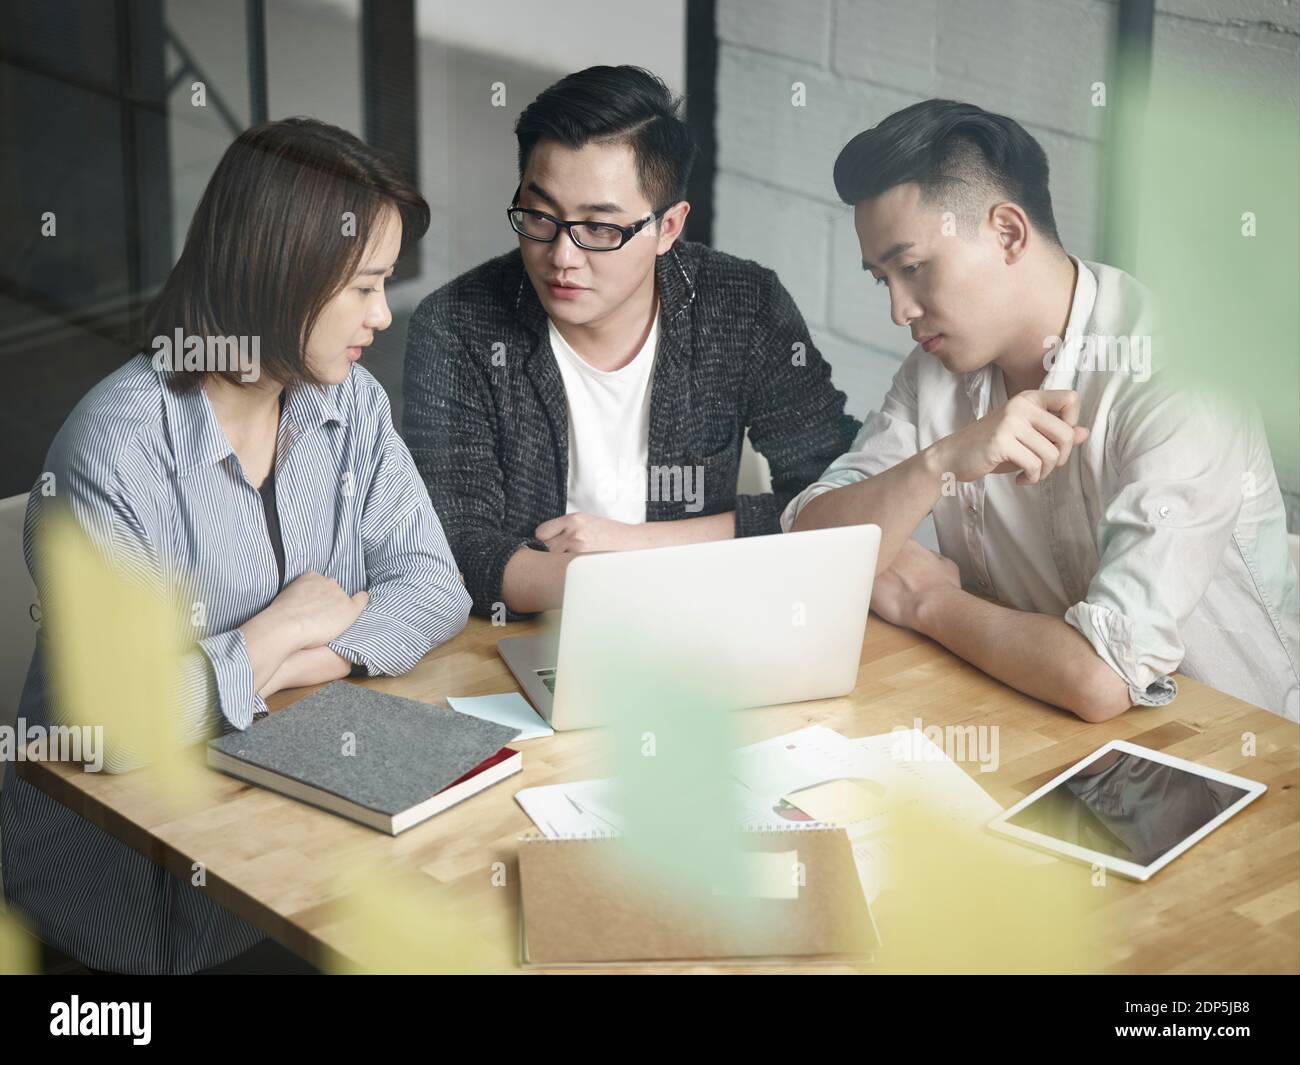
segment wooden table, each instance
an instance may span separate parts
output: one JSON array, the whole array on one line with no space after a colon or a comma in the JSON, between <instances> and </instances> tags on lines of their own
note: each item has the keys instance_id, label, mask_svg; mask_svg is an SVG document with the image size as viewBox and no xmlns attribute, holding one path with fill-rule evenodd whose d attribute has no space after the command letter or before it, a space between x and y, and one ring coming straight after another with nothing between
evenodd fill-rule
<instances>
[{"instance_id":1,"label":"wooden table","mask_svg":"<svg viewBox=\"0 0 1300 1065\"><path fill-rule=\"evenodd\" d=\"M196 861L206 868L206 889L216 901L316 965L333 970L518 970L517 837L533 827L512 796L521 788L598 776L596 733L587 730L526 742L522 774L395 838L209 770L197 769L198 790L181 797L163 790L153 768L122 775L90 774L69 763L19 763L20 775L175 874L190 880ZM1267 783L1268 793L1144 885L1111 877L1098 898L1097 916L1116 933L1099 942L1086 967L1092 971L1154 973L1300 972L1300 725L1182 677L1179 696L1167 707L1135 709L1106 724L1092 725L1009 689L926 639L872 617L868 625L856 690L848 697L741 712L748 740L763 739L819 722L850 737L889 732L895 726L976 724L999 727L1000 767L989 774L964 766L995 799L1007 806L1111 738L1121 738ZM497 638L536 632L536 621L497 628L475 617L462 635L435 650L405 677L365 680L366 686L432 703L444 698L517 689L495 648ZM271 699L275 711L316 689L300 689ZM1253 734L1254 754L1243 754L1244 735ZM888 941L887 913L875 912Z\"/></svg>"}]
</instances>

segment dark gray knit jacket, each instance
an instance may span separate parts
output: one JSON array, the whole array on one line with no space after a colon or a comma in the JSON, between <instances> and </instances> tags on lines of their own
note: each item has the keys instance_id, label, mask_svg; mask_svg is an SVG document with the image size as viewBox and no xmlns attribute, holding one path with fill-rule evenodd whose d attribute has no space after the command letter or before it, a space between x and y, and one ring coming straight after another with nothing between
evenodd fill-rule
<instances>
[{"instance_id":1,"label":"dark gray knit jacket","mask_svg":"<svg viewBox=\"0 0 1300 1065\"><path fill-rule=\"evenodd\" d=\"M861 424L844 412L845 395L832 386L829 367L814 346L799 311L771 269L699 245L680 241L655 263L660 306L659 346L652 377L648 442L649 466L703 467L703 508L687 512L685 502L647 498L648 522L734 512L737 537L779 532L779 516L787 502L850 446ZM546 314L515 250L458 277L423 300L410 320L404 374L404 435L450 542L478 614L488 614L502 598L502 577L508 560L522 546L546 550L533 534L537 524L566 513L568 433L566 394L549 340ZM745 429L754 446L770 463L773 493L738 496L735 485Z\"/></svg>"}]
</instances>

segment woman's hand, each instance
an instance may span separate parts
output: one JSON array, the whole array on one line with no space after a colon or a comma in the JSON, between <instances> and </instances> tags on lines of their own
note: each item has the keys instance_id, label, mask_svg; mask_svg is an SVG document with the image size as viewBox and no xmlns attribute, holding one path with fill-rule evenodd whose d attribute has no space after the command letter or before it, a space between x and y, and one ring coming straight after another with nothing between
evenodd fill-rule
<instances>
[{"instance_id":1,"label":"woman's hand","mask_svg":"<svg viewBox=\"0 0 1300 1065\"><path fill-rule=\"evenodd\" d=\"M257 693L264 699L281 690L328 682L348 676L351 671L351 663L326 645L297 651L286 658L270 679Z\"/></svg>"},{"instance_id":2,"label":"woman's hand","mask_svg":"<svg viewBox=\"0 0 1300 1065\"><path fill-rule=\"evenodd\" d=\"M297 649L312 648L326 644L351 627L368 603L368 593L364 590L350 596L332 579L312 571L299 577L280 592L267 611L276 615L296 633Z\"/></svg>"},{"instance_id":3,"label":"woman's hand","mask_svg":"<svg viewBox=\"0 0 1300 1065\"><path fill-rule=\"evenodd\" d=\"M310 571L299 577L279 593L272 603L239 628L252 669L254 689L261 695L291 685L282 682L278 675L296 653L309 648L320 648L352 625L368 603L368 594L364 590L351 597L332 579Z\"/></svg>"}]
</instances>

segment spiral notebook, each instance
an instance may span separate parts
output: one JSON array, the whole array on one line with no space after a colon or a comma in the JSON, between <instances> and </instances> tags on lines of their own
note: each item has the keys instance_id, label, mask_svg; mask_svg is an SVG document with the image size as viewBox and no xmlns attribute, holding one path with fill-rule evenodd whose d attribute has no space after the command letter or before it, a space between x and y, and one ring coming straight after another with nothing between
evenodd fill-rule
<instances>
[{"instance_id":1,"label":"spiral notebook","mask_svg":"<svg viewBox=\"0 0 1300 1065\"><path fill-rule=\"evenodd\" d=\"M871 961L880 941L857 875L848 836L842 829L814 824L807 827L739 832L744 875L731 882L745 885L734 909L745 914L743 923L726 920L726 892L718 887L687 889L647 875L624 836L549 839L541 836L522 837L519 852L521 957L525 966L616 966L678 963L715 964L863 963Z\"/></svg>"}]
</instances>

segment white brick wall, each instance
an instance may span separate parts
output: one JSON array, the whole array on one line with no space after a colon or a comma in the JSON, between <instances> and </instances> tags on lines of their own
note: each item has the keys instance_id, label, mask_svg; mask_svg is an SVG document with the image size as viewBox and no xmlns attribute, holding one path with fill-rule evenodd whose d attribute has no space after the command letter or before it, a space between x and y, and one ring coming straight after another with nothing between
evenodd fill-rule
<instances>
[{"instance_id":1,"label":"white brick wall","mask_svg":"<svg viewBox=\"0 0 1300 1065\"><path fill-rule=\"evenodd\" d=\"M830 0L802 0L794 4L787 0L749 0L743 3L722 3L717 8L718 38L761 51L769 52L819 66L826 67L830 45Z\"/></svg>"},{"instance_id":2,"label":"white brick wall","mask_svg":"<svg viewBox=\"0 0 1300 1065\"><path fill-rule=\"evenodd\" d=\"M780 186L799 197L819 199L834 206L840 203L830 175L835 155L848 139L894 111L925 98L921 95L845 79L813 65L747 49L724 41L720 44L717 93L718 169ZM793 84L803 84L806 106L793 106Z\"/></svg>"},{"instance_id":3,"label":"white brick wall","mask_svg":"<svg viewBox=\"0 0 1300 1065\"><path fill-rule=\"evenodd\" d=\"M1300 71L1297 67L1297 57L1300 52L1300 28L1285 32L1272 28L1272 23L1220 19L1215 21L1158 15L1155 29L1152 72L1153 88L1157 88L1165 73L1176 66L1195 71L1198 79L1209 85L1224 82L1230 78L1245 92L1275 106L1284 106L1293 112L1300 110ZM1300 2L1292 0L1290 11L1295 21ZM1241 6L1270 6L1256 3Z\"/></svg>"},{"instance_id":4,"label":"white brick wall","mask_svg":"<svg viewBox=\"0 0 1300 1065\"><path fill-rule=\"evenodd\" d=\"M836 72L847 77L902 89L926 96L932 95L936 87L937 30L940 0L916 0L908 5L889 0L837 0L835 12L836 24L833 65Z\"/></svg>"},{"instance_id":5,"label":"white brick wall","mask_svg":"<svg viewBox=\"0 0 1300 1065\"><path fill-rule=\"evenodd\" d=\"M1175 15L1217 24L1257 25L1300 34L1300 4L1295 0L1157 0L1156 9L1159 24L1168 21L1159 17L1165 15Z\"/></svg>"},{"instance_id":6,"label":"white brick wall","mask_svg":"<svg viewBox=\"0 0 1300 1065\"><path fill-rule=\"evenodd\" d=\"M1007 114L1028 127L1041 127L1095 140L1102 137L1105 109L1091 105L1093 83L1104 82L1118 6L1098 0L962 0L940 5L937 28L938 95L970 100L998 113Z\"/></svg>"},{"instance_id":7,"label":"white brick wall","mask_svg":"<svg viewBox=\"0 0 1300 1065\"><path fill-rule=\"evenodd\" d=\"M912 347L906 331L891 324L887 297L862 271L849 210L838 202L830 175L834 159L848 139L904 106L935 95L964 100L1013 117L1042 143L1051 165L1051 189L1058 226L1067 249L1088 259L1100 259L1102 173L1106 110L1092 105L1093 83L1106 81L1119 4L1108 0L718 0L718 142L714 244L774 268L793 294L858 417L878 406L901 359ZM1300 108L1300 0L1158 0L1151 72L1155 82L1175 59L1204 71L1208 80L1221 71L1247 72L1253 93L1295 111ZM1300 503L1300 475L1285 474L1293 529ZM803 84L807 106L792 107L792 84Z\"/></svg>"},{"instance_id":8,"label":"white brick wall","mask_svg":"<svg viewBox=\"0 0 1300 1065\"><path fill-rule=\"evenodd\" d=\"M802 197L732 172L718 175L715 194L715 224L731 234L726 249L730 253L759 262L775 270L808 322L825 322L831 260L827 250L834 231L843 229L849 208Z\"/></svg>"},{"instance_id":9,"label":"white brick wall","mask_svg":"<svg viewBox=\"0 0 1300 1065\"><path fill-rule=\"evenodd\" d=\"M806 4L767 0L719 0L718 169L715 190L715 245L773 267L793 294L859 417L878 404L900 360L912 347L907 331L891 324L887 294L862 272L849 209L839 202L830 176L833 162L844 142L897 110L934 95L945 95L1013 115L1041 141L1052 165L1052 191L1061 235L1071 250L1091 259L1098 254L1102 113L1090 103L1092 82L1102 80L1117 7L1103 0L816 0ZM803 87L805 106L791 104L796 82Z\"/></svg>"}]
</instances>

